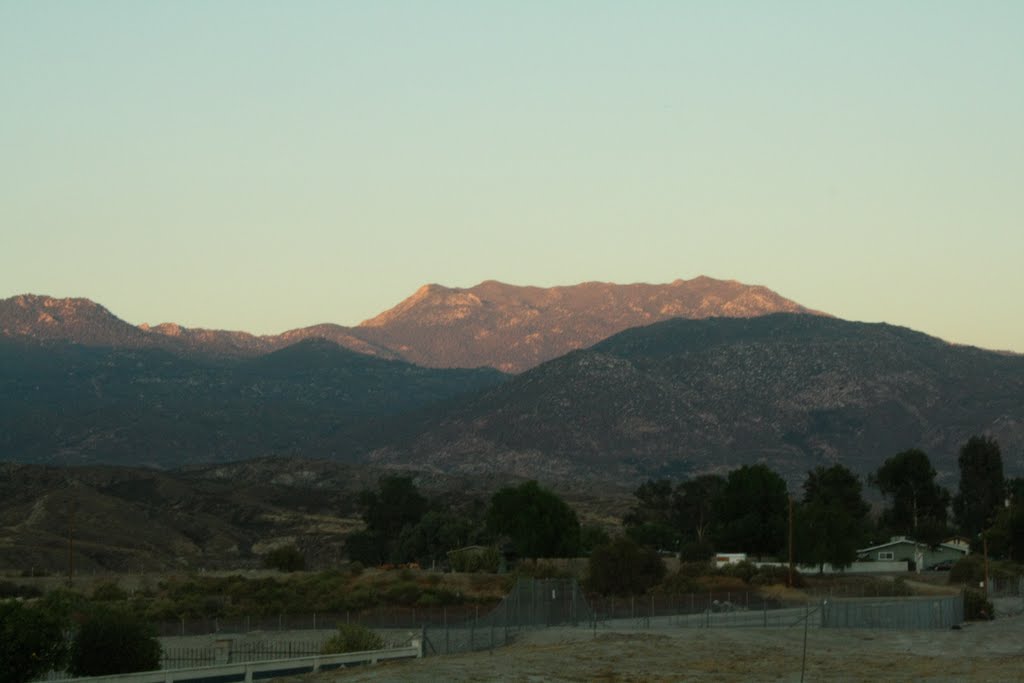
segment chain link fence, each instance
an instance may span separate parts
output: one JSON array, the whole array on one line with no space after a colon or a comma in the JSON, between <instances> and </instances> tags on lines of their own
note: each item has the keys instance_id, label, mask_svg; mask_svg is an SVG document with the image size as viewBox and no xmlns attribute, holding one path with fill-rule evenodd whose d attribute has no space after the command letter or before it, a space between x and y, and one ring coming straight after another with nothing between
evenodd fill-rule
<instances>
[{"instance_id":1,"label":"chain link fence","mask_svg":"<svg viewBox=\"0 0 1024 683\"><path fill-rule=\"evenodd\" d=\"M862 628L906 630L949 629L964 622L964 597L960 595L933 597L908 597L885 599L834 599L821 601L821 626L829 628Z\"/></svg>"}]
</instances>

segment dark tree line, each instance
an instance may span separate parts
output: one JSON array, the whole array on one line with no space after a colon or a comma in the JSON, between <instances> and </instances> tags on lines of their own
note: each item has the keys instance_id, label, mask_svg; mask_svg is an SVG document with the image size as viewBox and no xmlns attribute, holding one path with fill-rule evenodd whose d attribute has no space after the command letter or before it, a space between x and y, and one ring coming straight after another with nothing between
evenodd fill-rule
<instances>
[{"instance_id":1,"label":"dark tree line","mask_svg":"<svg viewBox=\"0 0 1024 683\"><path fill-rule=\"evenodd\" d=\"M576 514L560 497L533 481L497 490L486 505L480 500L463 501L455 506L441 500L429 500L420 493L410 477L394 476L381 478L377 491L363 491L359 498L365 529L350 535L345 541L349 557L369 565L417 562L425 566L436 561L445 561L449 551L472 545L508 545L517 556L526 558L575 556L608 538L595 530L581 527Z\"/></svg>"},{"instance_id":2,"label":"dark tree line","mask_svg":"<svg viewBox=\"0 0 1024 683\"><path fill-rule=\"evenodd\" d=\"M795 560L802 564L849 566L857 557L856 551L871 542L885 540L894 535L904 535L934 546L958 532L977 541L983 532L1001 555L1024 558L1024 480L1005 481L998 442L988 437L972 436L962 447L959 454L960 484L956 497L936 482L937 473L925 452L912 448L888 458L866 481L880 492L886 503L876 521L871 518L860 478L841 464L817 468L807 473L799 499L792 502L794 523L793 538ZM704 560L716 552L745 552L756 556L773 555L780 558L788 556L788 524L790 497L783 479L766 465L748 465L729 472L726 476L706 475L676 483L666 479L646 482L635 490L636 504L623 519L627 534L637 543L679 553L683 559Z\"/></svg>"}]
</instances>

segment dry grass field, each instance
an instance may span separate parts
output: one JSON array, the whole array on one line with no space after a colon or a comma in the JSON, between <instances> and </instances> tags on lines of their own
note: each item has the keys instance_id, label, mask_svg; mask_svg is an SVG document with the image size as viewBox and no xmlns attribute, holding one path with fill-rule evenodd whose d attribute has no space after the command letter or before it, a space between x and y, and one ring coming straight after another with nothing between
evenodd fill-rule
<instances>
[{"instance_id":1,"label":"dry grass field","mask_svg":"<svg viewBox=\"0 0 1024 683\"><path fill-rule=\"evenodd\" d=\"M525 633L511 646L486 652L423 659L293 678L288 683L346 683L360 681L430 682L439 681L500 681L525 682L598 681L602 682L685 681L1024 681L1024 616L1011 616L984 623L968 624L959 630L931 631L847 630L812 628L808 631L806 667L803 671L804 630L800 628L684 629L649 631L590 631L582 629L548 629Z\"/></svg>"}]
</instances>

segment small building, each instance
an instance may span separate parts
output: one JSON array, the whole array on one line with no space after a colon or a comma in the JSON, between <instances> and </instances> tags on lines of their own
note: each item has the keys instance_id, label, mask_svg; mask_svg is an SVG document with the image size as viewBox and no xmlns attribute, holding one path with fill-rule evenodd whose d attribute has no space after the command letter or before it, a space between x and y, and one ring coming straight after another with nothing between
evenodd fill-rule
<instances>
[{"instance_id":1,"label":"small building","mask_svg":"<svg viewBox=\"0 0 1024 683\"><path fill-rule=\"evenodd\" d=\"M950 561L954 562L969 554L969 546L951 539L952 542L944 542L935 547L916 541L905 536L896 536L886 543L857 550L859 560L867 561L906 561L911 563L910 568L917 571L921 571L941 562Z\"/></svg>"},{"instance_id":2,"label":"small building","mask_svg":"<svg viewBox=\"0 0 1024 683\"><path fill-rule=\"evenodd\" d=\"M748 558L747 553L717 553L714 558L715 565L719 568L728 565L738 564L747 560Z\"/></svg>"}]
</instances>

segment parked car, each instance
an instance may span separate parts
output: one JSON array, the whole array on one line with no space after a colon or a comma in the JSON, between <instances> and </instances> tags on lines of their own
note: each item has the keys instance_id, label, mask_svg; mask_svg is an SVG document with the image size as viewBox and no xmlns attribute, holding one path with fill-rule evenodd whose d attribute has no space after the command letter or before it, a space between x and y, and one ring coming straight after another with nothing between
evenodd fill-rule
<instances>
[{"instance_id":1,"label":"parked car","mask_svg":"<svg viewBox=\"0 0 1024 683\"><path fill-rule=\"evenodd\" d=\"M927 567L927 570L932 571L950 571L954 563L954 560L945 560Z\"/></svg>"}]
</instances>

